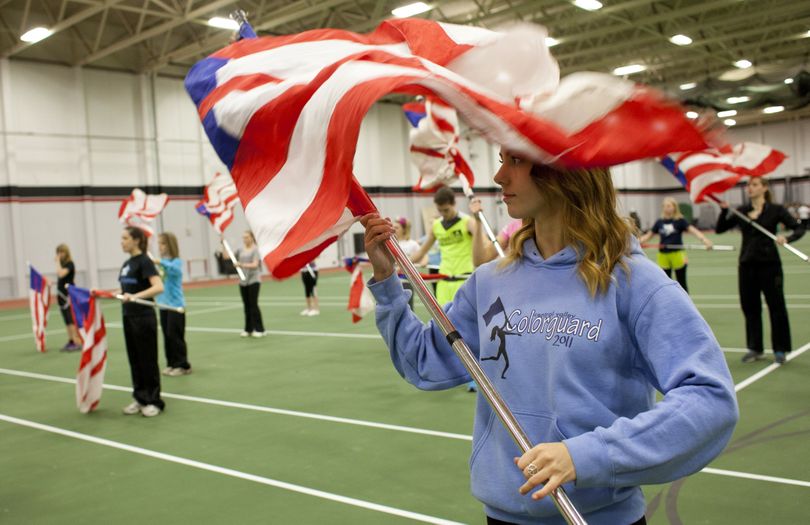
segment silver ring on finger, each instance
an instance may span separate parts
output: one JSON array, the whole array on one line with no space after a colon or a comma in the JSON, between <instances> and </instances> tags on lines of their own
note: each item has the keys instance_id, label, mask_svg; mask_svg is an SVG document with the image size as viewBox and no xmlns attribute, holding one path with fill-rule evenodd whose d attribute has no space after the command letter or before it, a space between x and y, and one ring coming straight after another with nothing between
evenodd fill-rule
<instances>
[{"instance_id":1,"label":"silver ring on finger","mask_svg":"<svg viewBox=\"0 0 810 525\"><path fill-rule=\"evenodd\" d=\"M524 474L528 475L527 476L527 477L531 477L538 473L539 471L538 467L532 463L530 463L524 470Z\"/></svg>"}]
</instances>

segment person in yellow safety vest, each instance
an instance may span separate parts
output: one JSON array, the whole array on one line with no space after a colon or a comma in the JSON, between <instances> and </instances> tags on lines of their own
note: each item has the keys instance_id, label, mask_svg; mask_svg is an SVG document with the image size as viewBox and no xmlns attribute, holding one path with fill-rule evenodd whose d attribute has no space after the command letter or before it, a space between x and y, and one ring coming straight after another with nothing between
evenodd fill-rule
<instances>
[{"instance_id":1,"label":"person in yellow safety vest","mask_svg":"<svg viewBox=\"0 0 810 525\"><path fill-rule=\"evenodd\" d=\"M439 304L443 305L452 301L457 291L465 281L465 275L471 274L474 269L473 260L473 247L474 237L479 230L470 216L458 212L456 208L455 193L448 187L444 186L438 190L434 196L434 203L441 217L435 219L425 241L417 251L410 256L412 261L419 261L423 259L434 243L438 240L441 256L439 273L450 276L452 280L442 280L437 283L436 298ZM474 382L470 382L467 386L468 391L475 392L477 388Z\"/></svg>"}]
</instances>

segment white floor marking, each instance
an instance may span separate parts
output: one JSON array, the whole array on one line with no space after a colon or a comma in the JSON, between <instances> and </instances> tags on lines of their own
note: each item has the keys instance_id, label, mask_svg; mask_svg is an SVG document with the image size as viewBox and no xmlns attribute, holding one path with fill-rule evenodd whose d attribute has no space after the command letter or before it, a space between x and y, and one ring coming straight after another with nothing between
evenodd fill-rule
<instances>
[{"instance_id":1,"label":"white floor marking","mask_svg":"<svg viewBox=\"0 0 810 525\"><path fill-rule=\"evenodd\" d=\"M162 397L231 408L241 409L324 421L345 424L433 436L467 441L471 441L472 437L467 435L396 425L375 422L363 420L331 416L320 414L296 411L243 403L233 402L200 397L162 392ZM75 384L75 379L29 372L0 368L0 374L70 384ZM104 384L104 389L125 392L131 392L132 388L116 385Z\"/></svg>"},{"instance_id":2,"label":"white floor marking","mask_svg":"<svg viewBox=\"0 0 810 525\"><path fill-rule=\"evenodd\" d=\"M739 392L745 388L784 365L773 363L746 379L735 385L735 392ZM810 342L803 346L787 354L786 362L789 362L798 357L803 353L810 349Z\"/></svg>"},{"instance_id":3,"label":"white floor marking","mask_svg":"<svg viewBox=\"0 0 810 525\"><path fill-rule=\"evenodd\" d=\"M422 522L443 525L456 525L460 523L431 516L374 503L260 476L236 470L159 452L102 438L14 417L0 414L0 420L13 424L51 433L157 459L257 483L357 507L410 519Z\"/></svg>"},{"instance_id":4,"label":"white floor marking","mask_svg":"<svg viewBox=\"0 0 810 525\"><path fill-rule=\"evenodd\" d=\"M331 337L349 338L376 339L382 341L381 335L375 334L355 334L347 333L325 332L286 331L280 330L266 330L266 333L272 335L296 336ZM231 333L238 334L243 330L236 328L191 327L186 327L187 332ZM122 323L110 322L105 325L110 328L122 328Z\"/></svg>"},{"instance_id":5,"label":"white floor marking","mask_svg":"<svg viewBox=\"0 0 810 525\"><path fill-rule=\"evenodd\" d=\"M12 341L17 340L28 338L32 338L33 341L33 332L28 332L30 333L0 337L0 342Z\"/></svg>"},{"instance_id":6,"label":"white floor marking","mask_svg":"<svg viewBox=\"0 0 810 525\"><path fill-rule=\"evenodd\" d=\"M701 470L703 473L720 475L734 477L770 482L793 485L805 487L810 487L810 482L785 478L746 473L742 472L720 469L710 468L708 467Z\"/></svg>"}]
</instances>

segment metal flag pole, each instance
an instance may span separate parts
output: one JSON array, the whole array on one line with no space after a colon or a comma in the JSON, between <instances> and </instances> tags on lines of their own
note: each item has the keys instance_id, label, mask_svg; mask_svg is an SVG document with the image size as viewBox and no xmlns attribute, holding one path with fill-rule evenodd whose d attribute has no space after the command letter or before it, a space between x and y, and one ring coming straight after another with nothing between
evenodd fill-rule
<instances>
[{"instance_id":1,"label":"metal flag pole","mask_svg":"<svg viewBox=\"0 0 810 525\"><path fill-rule=\"evenodd\" d=\"M773 240L776 241L777 237L772 233L758 223L736 209L730 206L727 209L732 213L745 222ZM810 257L786 242L783 247L797 256L805 262L810 262ZM719 205L721 201L713 195L707 195L707 198Z\"/></svg>"},{"instance_id":2,"label":"metal flag pole","mask_svg":"<svg viewBox=\"0 0 810 525\"><path fill-rule=\"evenodd\" d=\"M709 248L701 244L650 244L644 243L640 245L643 248L667 248L675 250L695 250L718 251L734 251L734 246L730 245L713 245Z\"/></svg>"},{"instance_id":3,"label":"metal flag pole","mask_svg":"<svg viewBox=\"0 0 810 525\"><path fill-rule=\"evenodd\" d=\"M430 314L447 339L454 351L477 384L479 389L523 453L530 450L533 445L522 428L501 397L461 336L447 317L411 261L394 239L388 239L385 243L386 248L400 267L412 285L414 290L428 310ZM550 494L559 511L569 525L587 525L587 523L575 507L562 487L558 487Z\"/></svg>"},{"instance_id":4,"label":"metal flag pole","mask_svg":"<svg viewBox=\"0 0 810 525\"><path fill-rule=\"evenodd\" d=\"M227 240L223 237L221 237L222 244L228 256L232 262L236 270L240 280L245 281L246 277L241 267L239 266L234 253L232 249Z\"/></svg>"},{"instance_id":5,"label":"metal flag pole","mask_svg":"<svg viewBox=\"0 0 810 525\"><path fill-rule=\"evenodd\" d=\"M483 227L487 236L492 243L499 257L502 258L506 256L499 242L484 214L483 210L479 210L476 215ZM463 192L470 202L475 198L474 194L468 180L463 176L459 176L462 186Z\"/></svg>"},{"instance_id":6,"label":"metal flag pole","mask_svg":"<svg viewBox=\"0 0 810 525\"><path fill-rule=\"evenodd\" d=\"M128 301L123 294L115 294L114 298L119 300L122 302L130 302L144 306L157 307L158 309L177 312L178 313L184 313L186 308L180 307L174 307L167 305L155 302L137 298L130 298Z\"/></svg>"}]
</instances>

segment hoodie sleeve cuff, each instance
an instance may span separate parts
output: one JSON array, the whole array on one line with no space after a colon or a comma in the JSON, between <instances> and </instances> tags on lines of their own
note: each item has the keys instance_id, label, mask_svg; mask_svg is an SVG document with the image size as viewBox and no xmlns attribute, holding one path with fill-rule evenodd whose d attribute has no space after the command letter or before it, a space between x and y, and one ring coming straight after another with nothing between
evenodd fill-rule
<instances>
[{"instance_id":1,"label":"hoodie sleeve cuff","mask_svg":"<svg viewBox=\"0 0 810 525\"><path fill-rule=\"evenodd\" d=\"M592 431L563 441L566 446L574 464L576 475L575 483L578 488L611 487L615 486L615 476L614 467L610 459L607 447L597 430Z\"/></svg>"},{"instance_id":2,"label":"hoodie sleeve cuff","mask_svg":"<svg viewBox=\"0 0 810 525\"><path fill-rule=\"evenodd\" d=\"M391 305L396 299L405 295L405 291L397 274L395 271L392 275L382 281L377 281L372 277L367 283L368 287L375 299L378 305Z\"/></svg>"}]
</instances>

